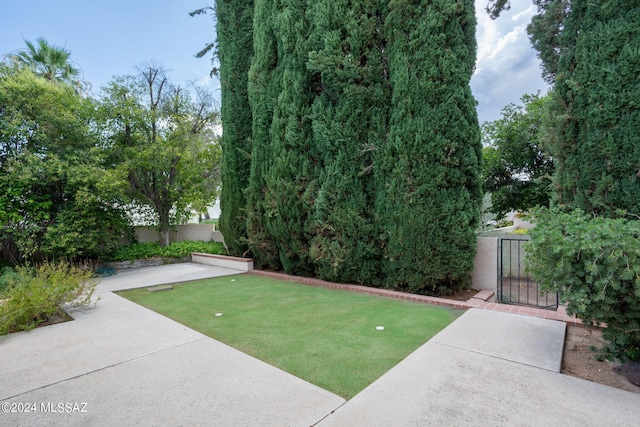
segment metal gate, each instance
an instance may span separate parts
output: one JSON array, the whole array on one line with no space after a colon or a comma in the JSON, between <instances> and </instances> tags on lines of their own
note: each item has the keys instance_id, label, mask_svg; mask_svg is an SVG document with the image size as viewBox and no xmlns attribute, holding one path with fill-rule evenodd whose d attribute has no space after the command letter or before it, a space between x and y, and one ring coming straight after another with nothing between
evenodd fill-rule
<instances>
[{"instance_id":1,"label":"metal gate","mask_svg":"<svg viewBox=\"0 0 640 427\"><path fill-rule=\"evenodd\" d=\"M526 254L521 245L528 240L525 238L520 239L512 238L500 238L498 241L498 282L497 299L500 303L524 305L547 309L557 309L558 305L558 293L550 293L540 294L539 285L524 270L524 261Z\"/></svg>"}]
</instances>

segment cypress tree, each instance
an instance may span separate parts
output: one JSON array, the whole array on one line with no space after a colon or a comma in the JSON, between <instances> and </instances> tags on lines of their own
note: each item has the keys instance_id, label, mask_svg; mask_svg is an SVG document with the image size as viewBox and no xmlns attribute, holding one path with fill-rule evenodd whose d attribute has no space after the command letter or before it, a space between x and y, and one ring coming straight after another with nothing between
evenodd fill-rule
<instances>
[{"instance_id":1,"label":"cypress tree","mask_svg":"<svg viewBox=\"0 0 640 427\"><path fill-rule=\"evenodd\" d=\"M315 97L312 108L313 130L313 145L320 154L323 168L318 179L318 189L311 226L312 237L309 251L317 276L328 280L374 284L380 282L380 248L375 217L375 188L373 170L376 152L384 144L390 91L384 75L384 48L382 4L379 0L320 0L313 3L310 13L312 23L308 67L312 72L312 81Z\"/></svg>"},{"instance_id":2,"label":"cypress tree","mask_svg":"<svg viewBox=\"0 0 640 427\"><path fill-rule=\"evenodd\" d=\"M573 0L571 4L571 11L564 21L556 83L562 120L557 138L550 148L556 163L557 172L555 178L558 204L612 217L621 209L636 215L640 214L640 112L638 105L640 94L640 51L640 4L621 0L590 2L583 0Z\"/></svg>"},{"instance_id":3,"label":"cypress tree","mask_svg":"<svg viewBox=\"0 0 640 427\"><path fill-rule=\"evenodd\" d=\"M253 18L254 0L216 0L218 56L220 61L221 100L221 115L224 127L221 143L222 149L221 172L222 185L220 197L221 208L220 227L230 254L238 256L244 255L247 249L246 210L245 190L249 186L252 120L248 96L248 73L253 53Z\"/></svg>"},{"instance_id":4,"label":"cypress tree","mask_svg":"<svg viewBox=\"0 0 640 427\"><path fill-rule=\"evenodd\" d=\"M268 209L265 213L266 230L276 244L283 269L288 273L307 276L312 274L313 268L309 256L309 223L319 169L317 149L312 145L310 111L312 96L309 72L306 67L308 38L309 32L306 14L307 0L282 0L277 3L272 16L278 56L277 71L271 77L279 82L280 90L274 104L271 128L271 157L273 161L265 175L266 192L264 202Z\"/></svg>"},{"instance_id":5,"label":"cypress tree","mask_svg":"<svg viewBox=\"0 0 640 427\"><path fill-rule=\"evenodd\" d=\"M246 194L247 232L249 245L257 268L265 268L281 269L278 249L266 227L266 216L276 214L273 208L266 206L265 197L267 191L266 176L274 160L271 141L273 113L280 88L280 81L278 77L282 72L282 68L278 61L278 53L273 24L275 6L272 0L255 0L253 33L254 55L251 62L248 80L248 92L252 115L252 140L251 163L249 182Z\"/></svg>"},{"instance_id":6,"label":"cypress tree","mask_svg":"<svg viewBox=\"0 0 640 427\"><path fill-rule=\"evenodd\" d=\"M418 1L398 0L390 3L385 29L388 45L390 81L393 88L388 140L383 150L377 172L379 197L377 209L386 240L385 268L386 286L417 292L446 293L468 284L468 274L472 269L476 246L475 230L478 222L481 197L480 170L481 148L475 103L468 84L476 62L474 0L457 1L443 0Z\"/></svg>"},{"instance_id":7,"label":"cypress tree","mask_svg":"<svg viewBox=\"0 0 640 427\"><path fill-rule=\"evenodd\" d=\"M254 31L255 54L250 73L250 96L253 114L253 143L252 166L249 191L249 239L251 248L258 264L276 268L280 267L290 274L311 275L313 267L309 259L309 236L308 223L315 195L315 183L319 169L317 153L311 142L310 106L312 101L309 78L309 73L306 68L308 25L306 17L306 0L284 0L277 2L256 0Z\"/></svg>"}]
</instances>

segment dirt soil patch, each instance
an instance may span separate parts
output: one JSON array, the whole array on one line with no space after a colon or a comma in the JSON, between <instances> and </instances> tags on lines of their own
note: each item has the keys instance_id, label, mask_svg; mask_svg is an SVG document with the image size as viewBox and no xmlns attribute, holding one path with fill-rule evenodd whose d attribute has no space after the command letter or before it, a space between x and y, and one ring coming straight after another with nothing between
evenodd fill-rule
<instances>
[{"instance_id":1,"label":"dirt soil patch","mask_svg":"<svg viewBox=\"0 0 640 427\"><path fill-rule=\"evenodd\" d=\"M562 367L561 373L636 393L640 393L640 388L632 383L624 376L614 372L614 368L621 365L618 363L606 361L596 361L594 352L590 350L590 346L601 347L608 343L602 338L602 334L600 330L591 328L571 326L567 326Z\"/></svg>"}]
</instances>

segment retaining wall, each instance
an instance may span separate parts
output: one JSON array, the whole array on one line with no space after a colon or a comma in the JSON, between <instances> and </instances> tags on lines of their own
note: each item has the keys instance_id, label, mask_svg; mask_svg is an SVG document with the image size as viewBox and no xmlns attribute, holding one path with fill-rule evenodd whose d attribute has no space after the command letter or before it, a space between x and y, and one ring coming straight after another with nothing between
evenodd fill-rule
<instances>
[{"instance_id":1,"label":"retaining wall","mask_svg":"<svg viewBox=\"0 0 640 427\"><path fill-rule=\"evenodd\" d=\"M191 262L197 263L228 268L239 270L247 272L253 270L253 260L248 258L243 258L219 255L198 253L192 253L191 258Z\"/></svg>"}]
</instances>

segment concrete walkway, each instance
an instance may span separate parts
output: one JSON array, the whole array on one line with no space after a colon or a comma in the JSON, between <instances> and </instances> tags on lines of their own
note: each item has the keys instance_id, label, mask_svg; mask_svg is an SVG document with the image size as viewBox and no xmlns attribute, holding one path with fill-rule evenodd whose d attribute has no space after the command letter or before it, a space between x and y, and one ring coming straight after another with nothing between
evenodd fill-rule
<instances>
[{"instance_id":1,"label":"concrete walkway","mask_svg":"<svg viewBox=\"0 0 640 427\"><path fill-rule=\"evenodd\" d=\"M249 426L311 426L345 402L339 397L118 296L110 291L143 286L240 273L233 270L194 264L179 264L122 271L115 276L104 278L98 289L100 300L94 308L74 314L74 321L9 335L0 340L0 402L35 403L35 413L0 413L0 426L50 426L59 425L92 426L166 425ZM44 413L50 403L56 409L58 403L78 404L78 409L86 412L67 412L63 404L61 413Z\"/></svg>"},{"instance_id":2,"label":"concrete walkway","mask_svg":"<svg viewBox=\"0 0 640 427\"><path fill-rule=\"evenodd\" d=\"M547 426L555 425L581 427L590 426L640 426L640 395L560 374L565 324L555 321L478 309L470 309L458 319L322 422L318 427L345 426Z\"/></svg>"},{"instance_id":3,"label":"concrete walkway","mask_svg":"<svg viewBox=\"0 0 640 427\"><path fill-rule=\"evenodd\" d=\"M559 374L565 329L565 323L473 308L346 404L343 399L118 296L112 291L238 273L234 270L188 263L128 270L103 279L98 291L101 301L92 309L74 313L75 321L37 329L0 338L0 401L21 410L27 402L30 413L0 412L1 426L28 425L108 425L318 426L529 425L557 424L566 426L637 425L640 418L640 395Z\"/></svg>"}]
</instances>

